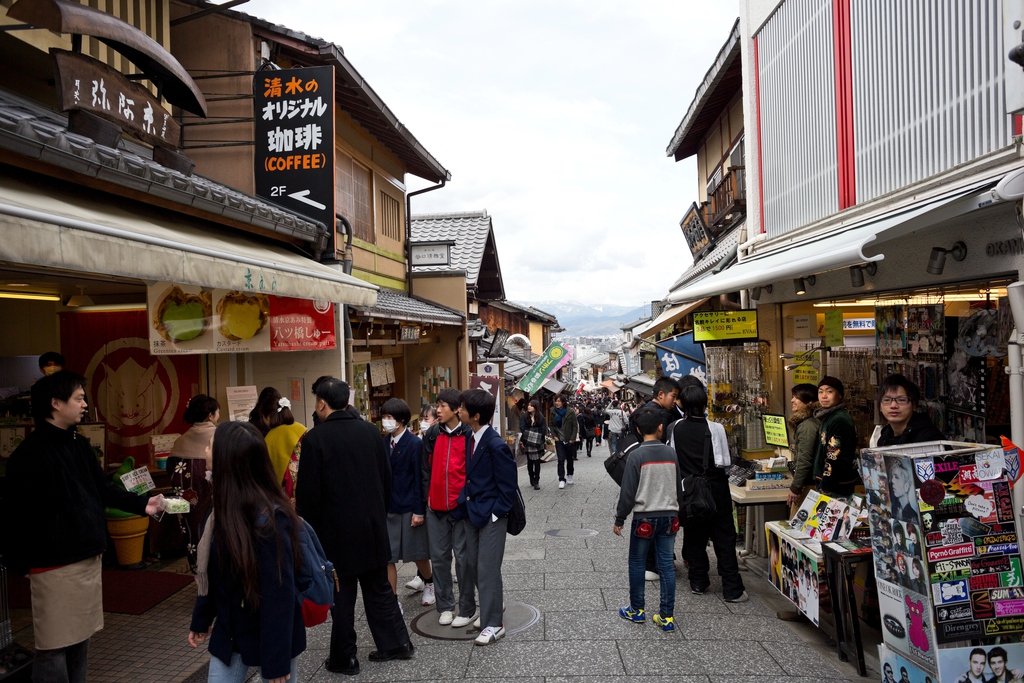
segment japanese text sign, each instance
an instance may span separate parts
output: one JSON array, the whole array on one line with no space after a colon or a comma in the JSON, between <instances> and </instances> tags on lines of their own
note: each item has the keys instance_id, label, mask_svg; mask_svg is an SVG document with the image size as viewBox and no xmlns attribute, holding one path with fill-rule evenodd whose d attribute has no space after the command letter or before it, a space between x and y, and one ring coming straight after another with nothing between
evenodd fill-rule
<instances>
[{"instance_id":1,"label":"japanese text sign","mask_svg":"<svg viewBox=\"0 0 1024 683\"><path fill-rule=\"evenodd\" d=\"M566 363L571 360L572 354L571 350L559 343L554 341L546 350L530 370L516 386L525 393L534 394L543 386L544 382Z\"/></svg>"},{"instance_id":2,"label":"japanese text sign","mask_svg":"<svg viewBox=\"0 0 1024 683\"><path fill-rule=\"evenodd\" d=\"M157 487L148 469L144 466L121 475L121 479L126 489L139 495L144 495Z\"/></svg>"},{"instance_id":3,"label":"japanese text sign","mask_svg":"<svg viewBox=\"0 0 1024 683\"><path fill-rule=\"evenodd\" d=\"M323 223L332 231L335 223L334 82L334 68L330 66L257 72L253 80L255 143L254 169L256 194L292 211Z\"/></svg>"},{"instance_id":4,"label":"japanese text sign","mask_svg":"<svg viewBox=\"0 0 1024 683\"><path fill-rule=\"evenodd\" d=\"M839 347L844 346L844 336L843 313L841 308L834 308L826 311L824 315L825 321L825 330L826 346L833 347Z\"/></svg>"},{"instance_id":5,"label":"japanese text sign","mask_svg":"<svg viewBox=\"0 0 1024 683\"><path fill-rule=\"evenodd\" d=\"M686 375L695 375L706 383L705 360L705 354L702 346L693 342L693 333L687 333L668 340L662 340L658 344L656 353L665 375L677 380Z\"/></svg>"},{"instance_id":6,"label":"japanese text sign","mask_svg":"<svg viewBox=\"0 0 1024 683\"><path fill-rule=\"evenodd\" d=\"M758 335L756 310L739 310L737 311L713 311L697 312L693 314L694 340L698 342L741 340L750 339L756 339Z\"/></svg>"},{"instance_id":7,"label":"japanese text sign","mask_svg":"<svg viewBox=\"0 0 1024 683\"><path fill-rule=\"evenodd\" d=\"M780 415L766 414L762 414L763 429L766 443L770 445L788 448L789 443L785 416Z\"/></svg>"},{"instance_id":8,"label":"japanese text sign","mask_svg":"<svg viewBox=\"0 0 1024 683\"><path fill-rule=\"evenodd\" d=\"M83 110L110 121L147 143L177 150L180 140L180 126L151 92L142 86L127 80L123 74L88 56L61 50L53 50L56 89L58 109L62 111Z\"/></svg>"}]
</instances>

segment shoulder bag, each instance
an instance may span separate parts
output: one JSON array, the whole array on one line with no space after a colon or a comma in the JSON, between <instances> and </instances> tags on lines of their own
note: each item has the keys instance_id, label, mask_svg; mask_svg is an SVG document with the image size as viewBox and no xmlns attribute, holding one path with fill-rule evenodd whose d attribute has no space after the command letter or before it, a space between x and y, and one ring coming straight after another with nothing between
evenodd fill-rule
<instances>
[{"instance_id":1,"label":"shoulder bag","mask_svg":"<svg viewBox=\"0 0 1024 683\"><path fill-rule=\"evenodd\" d=\"M709 465L709 459L712 445L710 428L705 425L703 460L702 466L703 470L701 474L688 475L682 479L682 498L680 502L680 516L685 520L711 517L717 512L717 506L706 478L706 472Z\"/></svg>"}]
</instances>

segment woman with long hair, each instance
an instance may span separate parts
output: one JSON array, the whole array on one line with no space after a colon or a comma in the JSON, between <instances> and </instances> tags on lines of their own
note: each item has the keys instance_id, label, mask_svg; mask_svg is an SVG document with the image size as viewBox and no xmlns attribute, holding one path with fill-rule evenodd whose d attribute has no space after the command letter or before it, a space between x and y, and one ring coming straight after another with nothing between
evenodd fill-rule
<instances>
[{"instance_id":1,"label":"woman with long hair","mask_svg":"<svg viewBox=\"0 0 1024 683\"><path fill-rule=\"evenodd\" d=\"M542 412L541 402L535 399L530 401L520 418L521 446L527 458L527 467L531 485L535 490L539 490L541 459L545 451L547 424Z\"/></svg>"},{"instance_id":2,"label":"woman with long hair","mask_svg":"<svg viewBox=\"0 0 1024 683\"><path fill-rule=\"evenodd\" d=\"M192 492L190 512L178 516L178 523L186 544L187 556L190 571L196 572L196 551L202 524L210 507L212 492L206 473L212 469L212 441L220 414L219 402L212 397L201 394L190 399L182 419L191 426L174 442L167 461L167 470L170 474L170 482L174 495L181 496L188 491Z\"/></svg>"},{"instance_id":3,"label":"woman with long hair","mask_svg":"<svg viewBox=\"0 0 1024 683\"><path fill-rule=\"evenodd\" d=\"M252 424L259 430L261 434L265 435L268 430L265 423L261 418L261 407L273 397L280 398L281 394L272 386L266 386L260 393L256 403L251 411L250 410L248 421Z\"/></svg>"},{"instance_id":4,"label":"woman with long hair","mask_svg":"<svg viewBox=\"0 0 1024 683\"><path fill-rule=\"evenodd\" d=\"M275 391L264 400L259 406L260 419L266 430L264 434L272 464L279 483L283 482L296 446L307 429L301 424L296 422L291 407L290 401Z\"/></svg>"},{"instance_id":5,"label":"woman with long hair","mask_svg":"<svg viewBox=\"0 0 1024 683\"><path fill-rule=\"evenodd\" d=\"M198 592L188 640L194 648L209 637L210 664L209 683L236 683L244 680L249 667L259 667L264 683L296 682L298 657L306 648L306 634L294 577L300 566L299 520L276 478L263 437L253 425L243 422L227 422L217 427L213 444L213 513L208 520L199 551Z\"/></svg>"},{"instance_id":6,"label":"woman with long hair","mask_svg":"<svg viewBox=\"0 0 1024 683\"><path fill-rule=\"evenodd\" d=\"M581 427L580 434L581 440L585 442L587 457L592 457L592 451L596 434L596 422L592 408L588 405L583 408L580 418L580 423Z\"/></svg>"}]
</instances>

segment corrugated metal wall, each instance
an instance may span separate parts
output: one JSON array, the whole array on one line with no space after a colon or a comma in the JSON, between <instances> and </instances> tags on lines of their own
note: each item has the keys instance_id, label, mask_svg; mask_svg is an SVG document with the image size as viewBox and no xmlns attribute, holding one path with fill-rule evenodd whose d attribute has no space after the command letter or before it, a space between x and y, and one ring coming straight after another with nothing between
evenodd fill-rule
<instances>
[{"instance_id":1,"label":"corrugated metal wall","mask_svg":"<svg viewBox=\"0 0 1024 683\"><path fill-rule=\"evenodd\" d=\"M764 225L769 237L775 237L835 212L838 208L838 194L832 4L831 0L787 0L758 34L761 123Z\"/></svg>"},{"instance_id":2,"label":"corrugated metal wall","mask_svg":"<svg viewBox=\"0 0 1024 683\"><path fill-rule=\"evenodd\" d=\"M929 2L893 2L889 0L855 0L851 3L857 200L864 202L1009 145L1012 137L1011 118L1005 114L1003 82L1006 51L1003 47L1000 0L933 0Z\"/></svg>"}]
</instances>

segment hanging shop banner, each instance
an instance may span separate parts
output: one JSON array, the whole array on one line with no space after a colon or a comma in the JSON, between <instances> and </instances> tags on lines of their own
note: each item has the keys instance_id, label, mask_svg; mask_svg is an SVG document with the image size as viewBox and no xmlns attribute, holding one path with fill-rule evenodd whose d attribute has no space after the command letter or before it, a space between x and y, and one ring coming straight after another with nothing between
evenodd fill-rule
<instances>
[{"instance_id":1,"label":"hanging shop banner","mask_svg":"<svg viewBox=\"0 0 1024 683\"><path fill-rule=\"evenodd\" d=\"M876 347L881 355L892 356L901 356L906 345L905 307L901 306L875 307L875 319Z\"/></svg>"},{"instance_id":2,"label":"hanging shop banner","mask_svg":"<svg viewBox=\"0 0 1024 683\"><path fill-rule=\"evenodd\" d=\"M740 310L738 311L709 311L693 313L694 337L695 342L709 342L758 339L757 310Z\"/></svg>"},{"instance_id":3,"label":"hanging shop banner","mask_svg":"<svg viewBox=\"0 0 1024 683\"><path fill-rule=\"evenodd\" d=\"M693 333L686 333L677 337L659 342L656 347L657 353L664 375L677 380L687 375L694 375L698 377L706 384L706 366L703 346L693 341Z\"/></svg>"},{"instance_id":4,"label":"hanging shop banner","mask_svg":"<svg viewBox=\"0 0 1024 683\"><path fill-rule=\"evenodd\" d=\"M253 78L255 141L254 169L256 194L282 207L323 223L333 232L335 221L334 89L334 68L329 66L257 72Z\"/></svg>"},{"instance_id":5,"label":"hanging shop banner","mask_svg":"<svg viewBox=\"0 0 1024 683\"><path fill-rule=\"evenodd\" d=\"M841 347L845 345L844 336L843 311L839 307L826 311L824 315L825 321L825 345L829 347Z\"/></svg>"},{"instance_id":6,"label":"hanging shop banner","mask_svg":"<svg viewBox=\"0 0 1024 683\"><path fill-rule=\"evenodd\" d=\"M199 287L158 282L148 288L148 311L150 322L150 350L155 355L268 352L277 351L321 350L336 348L336 331L333 303L283 297L243 290L205 290Z\"/></svg>"},{"instance_id":7,"label":"hanging shop banner","mask_svg":"<svg viewBox=\"0 0 1024 683\"><path fill-rule=\"evenodd\" d=\"M496 405L500 405L500 378L470 374L470 389L479 389L487 392L494 398ZM500 417L500 413L496 409L489 424L496 425Z\"/></svg>"},{"instance_id":8,"label":"hanging shop banner","mask_svg":"<svg viewBox=\"0 0 1024 683\"><path fill-rule=\"evenodd\" d=\"M785 448L789 447L788 433L787 428L786 419L784 415L762 414L762 418L765 440L768 445L777 446Z\"/></svg>"},{"instance_id":9,"label":"hanging shop banner","mask_svg":"<svg viewBox=\"0 0 1024 683\"><path fill-rule=\"evenodd\" d=\"M147 330L152 329L145 311L69 313L60 313L61 349L66 358L67 368L84 375L87 380L87 396L91 405L96 407L99 420L107 425L107 465L121 463L128 456L133 457L137 465L151 464L151 437L165 434L182 433L189 427L180 419L190 398L199 392L200 364L196 356L155 357L150 353L151 343Z\"/></svg>"},{"instance_id":10,"label":"hanging shop banner","mask_svg":"<svg viewBox=\"0 0 1024 683\"><path fill-rule=\"evenodd\" d=\"M798 359L798 365L793 370L793 381L794 385L804 383L817 384L820 380L820 352L815 351L812 355L800 355ZM819 364L816 367L815 363Z\"/></svg>"},{"instance_id":11,"label":"hanging shop banner","mask_svg":"<svg viewBox=\"0 0 1024 683\"><path fill-rule=\"evenodd\" d=\"M572 358L572 350L558 342L553 342L545 351L516 387L526 393L534 394L542 387L545 381Z\"/></svg>"}]
</instances>

